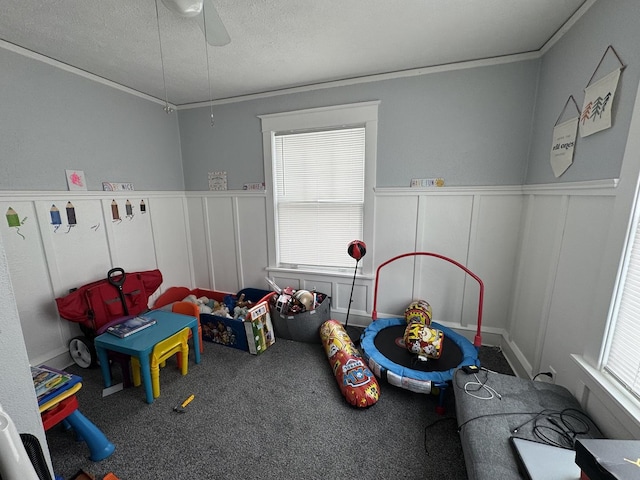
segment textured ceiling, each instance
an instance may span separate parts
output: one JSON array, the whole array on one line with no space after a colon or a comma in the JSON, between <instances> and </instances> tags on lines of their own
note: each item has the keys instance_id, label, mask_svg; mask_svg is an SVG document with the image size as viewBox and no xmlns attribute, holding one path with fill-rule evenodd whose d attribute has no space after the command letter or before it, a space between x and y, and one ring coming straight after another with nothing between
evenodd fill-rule
<instances>
[{"instance_id":1,"label":"textured ceiling","mask_svg":"<svg viewBox=\"0 0 640 480\"><path fill-rule=\"evenodd\" d=\"M0 0L0 39L9 47L15 45L164 101L165 93L158 33L161 37L167 100L174 105L183 105L385 73L396 72L451 63L538 51L569 21L582 13L595 0L212 0L231 38L231 43L222 47L205 47L204 37L195 20L177 16L158 1L159 33L155 0ZM207 49L209 62L209 81L207 73Z\"/></svg>"}]
</instances>

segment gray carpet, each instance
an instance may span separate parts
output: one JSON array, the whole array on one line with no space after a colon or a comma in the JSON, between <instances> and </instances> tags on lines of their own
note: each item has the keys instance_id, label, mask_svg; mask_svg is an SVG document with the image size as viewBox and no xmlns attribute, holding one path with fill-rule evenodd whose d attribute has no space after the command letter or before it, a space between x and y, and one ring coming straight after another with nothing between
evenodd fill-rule
<instances>
[{"instance_id":1,"label":"gray carpet","mask_svg":"<svg viewBox=\"0 0 640 480\"><path fill-rule=\"evenodd\" d=\"M190 362L188 376L182 377L172 359L160 373L161 396L151 405L145 403L142 387L128 388L102 399L102 379L99 368L83 370L73 365L67 370L83 377L83 387L78 394L81 412L99 427L116 447L114 455L100 462L89 461L87 445L75 441L73 433L58 425L46 433L55 473L68 480L82 468L100 480L110 471L123 480L168 479L324 479L328 478L413 479L466 479L465 466L455 420L455 407L451 388L445 391L446 415L435 414L438 396L413 393L381 382L380 400L368 409L357 409L345 403L321 346L280 339L261 356L206 342L200 365ZM479 357L486 368L506 373L512 373L500 350L483 346ZM173 408L192 393L196 397L183 414L174 412ZM114 384L120 380L119 366L113 366Z\"/></svg>"}]
</instances>

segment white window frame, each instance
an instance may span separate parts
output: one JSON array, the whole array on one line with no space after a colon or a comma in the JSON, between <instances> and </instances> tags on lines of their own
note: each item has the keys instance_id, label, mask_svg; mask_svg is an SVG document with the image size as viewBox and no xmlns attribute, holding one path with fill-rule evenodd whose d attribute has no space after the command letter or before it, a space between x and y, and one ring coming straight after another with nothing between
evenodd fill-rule
<instances>
[{"instance_id":1,"label":"white window frame","mask_svg":"<svg viewBox=\"0 0 640 480\"><path fill-rule=\"evenodd\" d=\"M363 236L362 240L367 244L368 250L373 250L373 243L375 198L374 194L377 157L377 130L379 101L357 103L261 115L257 116L262 120L263 152L266 185L267 207L267 238L269 271L289 271L277 264L277 244L275 222L274 173L273 165L275 156L274 139L276 133L323 129L354 125L365 127L365 179ZM373 270L372 256L365 256L360 263L363 275L371 275ZM320 269L316 268L309 271L326 275L337 274L341 275L353 269Z\"/></svg>"},{"instance_id":2,"label":"white window frame","mask_svg":"<svg viewBox=\"0 0 640 480\"><path fill-rule=\"evenodd\" d=\"M640 435L640 402L617 381L604 367L605 362L615 325L615 313L624 278L625 260L632 241L633 222L636 217L640 187L640 86L637 91L619 179L615 183L616 188L609 233L601 261L600 280L594 294L594 306L607 305L606 324L602 330L596 330L585 346L582 354L571 354L581 371L576 395L585 407L591 405L591 396L596 400L592 403L598 408L591 415L612 422L612 432L603 432L618 434L623 431L625 435Z\"/></svg>"},{"instance_id":3,"label":"white window frame","mask_svg":"<svg viewBox=\"0 0 640 480\"><path fill-rule=\"evenodd\" d=\"M635 243L639 240L637 234L640 227L640 198L638 195L638 189L636 188L630 223L628 230L614 293L603 344L601 351L599 362L600 368L603 374L611 376L614 382L621 391L630 395L633 402L640 406L640 394L636 386L633 391L626 386L622 380L617 378L613 371L610 371L608 365L618 321L622 314L621 310L625 295L630 274L637 276L639 272L637 268L630 272L632 265L632 253L640 247Z\"/></svg>"}]
</instances>

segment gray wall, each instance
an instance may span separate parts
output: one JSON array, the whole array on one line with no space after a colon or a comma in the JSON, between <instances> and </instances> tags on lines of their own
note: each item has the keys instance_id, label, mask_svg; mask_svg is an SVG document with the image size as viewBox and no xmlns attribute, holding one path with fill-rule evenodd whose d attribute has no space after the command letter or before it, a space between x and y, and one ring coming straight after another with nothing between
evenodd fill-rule
<instances>
[{"instance_id":1,"label":"gray wall","mask_svg":"<svg viewBox=\"0 0 640 480\"><path fill-rule=\"evenodd\" d=\"M412 177L444 177L447 185L501 185L581 181L618 177L635 91L640 75L640 29L635 28L640 17L640 3L635 0L612 0L596 3L540 61L529 61L346 86L215 106L216 128L209 127L209 108L186 110L167 116L159 105L0 48L0 102L0 190L67 190L64 169L84 169L89 190L100 190L102 181L133 182L136 190L208 190L207 171L227 170L230 189L241 189L244 183L264 181L259 114L370 100L381 100L377 181L379 187L407 186ZM574 164L560 179L555 179L548 163L552 129L569 95L573 94L581 107L584 88L609 43L615 47L628 67L623 72L614 107L614 128L577 141ZM609 54L597 76L604 75L616 64Z\"/></svg>"},{"instance_id":2,"label":"gray wall","mask_svg":"<svg viewBox=\"0 0 640 480\"><path fill-rule=\"evenodd\" d=\"M619 177L621 165L640 74L640 27L640 3L636 0L608 0L596 2L587 12L542 59L538 96L526 184L585 181ZM613 128L576 140L573 165L558 179L554 177L549 162L553 128L569 96L573 95L581 109L584 98L584 89L595 70L608 45L612 45L628 66L623 70L613 106ZM597 81L619 65L613 53L609 51L593 81ZM571 104L562 120L566 120L576 115L575 107Z\"/></svg>"},{"instance_id":3,"label":"gray wall","mask_svg":"<svg viewBox=\"0 0 640 480\"><path fill-rule=\"evenodd\" d=\"M0 49L0 179L0 190L67 190L65 169L84 170L89 190L102 190L102 181L132 182L136 190L184 190L177 114L167 115L160 105L4 49Z\"/></svg>"},{"instance_id":4,"label":"gray wall","mask_svg":"<svg viewBox=\"0 0 640 480\"><path fill-rule=\"evenodd\" d=\"M378 139L377 187L408 187L412 178L444 177L447 185L520 185L524 180L535 97L535 88L538 72L538 61L521 62L439 73L331 88L248 101L213 107L217 126L210 128L209 108L181 110L179 114L186 191L208 190L207 172L219 170L228 171L228 189L241 189L244 183L264 181L260 122L256 115L380 99Z\"/></svg>"}]
</instances>

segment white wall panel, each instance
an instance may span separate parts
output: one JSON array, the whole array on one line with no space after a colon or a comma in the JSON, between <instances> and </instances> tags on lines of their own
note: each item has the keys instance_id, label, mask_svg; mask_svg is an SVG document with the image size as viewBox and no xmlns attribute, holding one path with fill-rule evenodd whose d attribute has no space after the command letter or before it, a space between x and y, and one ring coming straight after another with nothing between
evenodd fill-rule
<instances>
[{"instance_id":1,"label":"white wall panel","mask_svg":"<svg viewBox=\"0 0 640 480\"><path fill-rule=\"evenodd\" d=\"M70 289L105 277L112 264L108 246L103 214L100 199L62 198L55 198L50 201L36 201L36 208L54 293L57 296L66 295ZM58 209L62 224L58 225L52 224L52 212L54 208Z\"/></svg>"},{"instance_id":2,"label":"white wall panel","mask_svg":"<svg viewBox=\"0 0 640 480\"><path fill-rule=\"evenodd\" d=\"M115 267L123 268L126 272L131 272L151 270L157 268L155 250L148 247L153 244L153 236L151 226L151 217L147 207L150 203L148 198L133 197L122 197L110 199L106 198L102 200L102 205L111 253L112 263Z\"/></svg>"},{"instance_id":3,"label":"white wall panel","mask_svg":"<svg viewBox=\"0 0 640 480\"><path fill-rule=\"evenodd\" d=\"M194 276L195 286L205 289L213 289L212 268L210 261L210 251L208 247L209 239L209 228L208 217L205 213L205 199L201 197L188 197L187 200L189 227L194 269Z\"/></svg>"},{"instance_id":4,"label":"white wall panel","mask_svg":"<svg viewBox=\"0 0 640 480\"><path fill-rule=\"evenodd\" d=\"M546 322L549 300L553 287L558 251L562 233L565 211L562 198L558 196L529 196L526 201L527 222L524 226L523 240L517 274L518 279L514 300L514 307L509 328L510 341L514 343L522 355L521 362L526 362L525 369L530 370L535 363L539 344L539 335Z\"/></svg>"},{"instance_id":5,"label":"white wall panel","mask_svg":"<svg viewBox=\"0 0 640 480\"><path fill-rule=\"evenodd\" d=\"M210 247L210 260L213 267L214 289L219 291L236 292L240 290L240 280L238 276L238 266L236 252L236 235L233 202L233 197L209 197L207 201L207 211L209 227Z\"/></svg>"},{"instance_id":6,"label":"white wall panel","mask_svg":"<svg viewBox=\"0 0 640 480\"><path fill-rule=\"evenodd\" d=\"M181 195L173 197L155 197L149 198L149 209L152 219L153 245L158 266L163 276L163 289L173 286L193 286L193 275L190 239L187 227L187 221L186 200Z\"/></svg>"},{"instance_id":7,"label":"white wall panel","mask_svg":"<svg viewBox=\"0 0 640 480\"><path fill-rule=\"evenodd\" d=\"M36 364L49 362L53 365L63 367L71 361L68 355L68 340L81 332L77 324L59 318L55 302L56 297L66 295L68 290L106 277L109 270L117 266L133 271L161 268L166 284L192 286L190 251L182 194L155 196L127 196L121 192L100 193L96 192L80 193L41 192L12 195L11 192L0 195L0 207L8 214L10 206L16 213L21 226L10 226L8 216L0 229L5 246L24 338L30 362ZM115 199L119 220L114 218L112 206ZM74 209L75 221L69 217L67 206ZM52 217L51 211L54 204L58 210ZM140 207L144 198L146 213Z\"/></svg>"},{"instance_id":8,"label":"white wall panel","mask_svg":"<svg viewBox=\"0 0 640 480\"><path fill-rule=\"evenodd\" d=\"M416 251L430 252L448 257L466 266L467 262L472 212L474 197L470 195L462 196L424 196L420 198L418 222L418 235ZM465 280L466 274L456 266L446 261L434 257L422 256L417 258L415 282L412 295L414 299L422 298L432 305L434 320L451 324L461 324Z\"/></svg>"},{"instance_id":9,"label":"white wall panel","mask_svg":"<svg viewBox=\"0 0 640 480\"><path fill-rule=\"evenodd\" d=\"M346 316L347 312L351 315L355 313L362 315L368 316L369 311L368 307L370 298L370 289L368 285L356 283L354 286L353 282L345 280L343 281L336 281L336 297L332 303L332 307ZM353 296L351 293L353 285ZM349 324L353 324L352 319ZM351 298L351 305L349 302Z\"/></svg>"},{"instance_id":10,"label":"white wall panel","mask_svg":"<svg viewBox=\"0 0 640 480\"><path fill-rule=\"evenodd\" d=\"M375 250L367 253L374 258L374 273L380 264L398 255L415 251L418 213L418 197L406 195L380 195L376 199ZM400 272L387 274L387 268L396 268L395 262L382 270L378 291L378 301L377 310L378 314L397 314L404 311L407 301L412 295L414 270L412 261L403 259Z\"/></svg>"},{"instance_id":11,"label":"white wall panel","mask_svg":"<svg viewBox=\"0 0 640 480\"><path fill-rule=\"evenodd\" d=\"M266 198L262 196L238 196L237 201L237 218L238 244L233 253L238 255L240 260L238 263L241 269L240 282L240 288L250 287L268 289L268 285L265 280L267 273L266 268L268 264L266 224Z\"/></svg>"},{"instance_id":12,"label":"white wall panel","mask_svg":"<svg viewBox=\"0 0 640 480\"><path fill-rule=\"evenodd\" d=\"M1 212L7 212L10 207L19 215L19 220L25 222L19 227L9 227L7 222L2 222L0 230L7 255L9 269L25 343L31 359L50 358L47 354L52 351L61 352L66 350L66 340L69 336L70 326L68 321L60 320L58 316L46 261L42 247L42 242L33 201L14 201L9 203L4 202L0 203Z\"/></svg>"},{"instance_id":13,"label":"white wall panel","mask_svg":"<svg viewBox=\"0 0 640 480\"><path fill-rule=\"evenodd\" d=\"M467 267L481 278L485 286L485 292L482 327L506 328L513 291L513 278L517 261L519 233L521 221L523 214L522 209L523 201L521 195L484 195L476 198L472 223L473 227L469 244L470 249ZM468 278L466 284L466 290L463 314L463 324L476 328L478 303L477 293L479 289L475 280Z\"/></svg>"},{"instance_id":14,"label":"white wall panel","mask_svg":"<svg viewBox=\"0 0 640 480\"><path fill-rule=\"evenodd\" d=\"M551 364L558 374L556 382L569 385L573 379L572 371L576 365L569 360L568 354L582 354L584 347L584 338L581 332L587 332L598 327L602 322L602 318L594 318L593 313L594 290L597 284L601 255L607 239L609 222L612 215L613 197L597 197L575 196L570 199L553 293L543 345L540 364L534 366L534 374L541 370L546 371Z\"/></svg>"}]
</instances>

